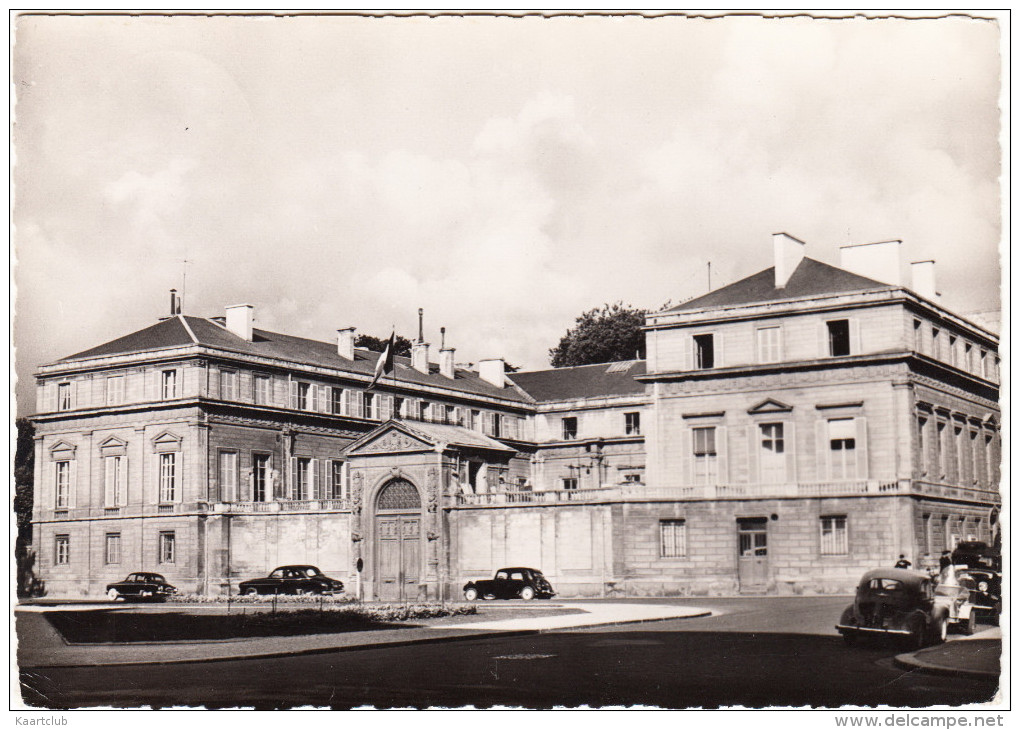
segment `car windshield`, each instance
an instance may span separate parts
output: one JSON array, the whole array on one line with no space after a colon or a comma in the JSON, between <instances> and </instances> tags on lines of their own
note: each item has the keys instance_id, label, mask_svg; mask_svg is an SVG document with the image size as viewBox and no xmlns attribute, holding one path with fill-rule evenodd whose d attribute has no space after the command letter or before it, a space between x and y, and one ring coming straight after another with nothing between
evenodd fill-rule
<instances>
[{"instance_id":1,"label":"car windshield","mask_svg":"<svg viewBox=\"0 0 1020 730\"><path fill-rule=\"evenodd\" d=\"M892 579L873 579L865 587L868 592L881 593L899 593L905 590L904 584L900 581Z\"/></svg>"},{"instance_id":2,"label":"car windshield","mask_svg":"<svg viewBox=\"0 0 1020 730\"><path fill-rule=\"evenodd\" d=\"M495 579L498 580L507 580L508 576L507 572L503 571L500 571L496 573Z\"/></svg>"}]
</instances>

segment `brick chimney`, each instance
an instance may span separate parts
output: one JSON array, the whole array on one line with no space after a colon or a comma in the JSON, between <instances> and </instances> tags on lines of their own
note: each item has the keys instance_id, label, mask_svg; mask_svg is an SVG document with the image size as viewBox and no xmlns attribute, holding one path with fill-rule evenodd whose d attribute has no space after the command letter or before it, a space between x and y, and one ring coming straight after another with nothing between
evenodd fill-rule
<instances>
[{"instance_id":1,"label":"brick chimney","mask_svg":"<svg viewBox=\"0 0 1020 730\"><path fill-rule=\"evenodd\" d=\"M938 293L936 288L935 271L935 260L911 262L911 287L914 292L920 296L929 300L934 301L938 298Z\"/></svg>"},{"instance_id":2,"label":"brick chimney","mask_svg":"<svg viewBox=\"0 0 1020 730\"><path fill-rule=\"evenodd\" d=\"M348 328L338 329L337 342L337 354L342 357L349 360L354 360L355 339L356 327L346 327Z\"/></svg>"},{"instance_id":3,"label":"brick chimney","mask_svg":"<svg viewBox=\"0 0 1020 730\"><path fill-rule=\"evenodd\" d=\"M248 304L239 304L226 307L226 327L230 332L247 341L251 342L253 338L253 306Z\"/></svg>"},{"instance_id":4,"label":"brick chimney","mask_svg":"<svg viewBox=\"0 0 1020 730\"><path fill-rule=\"evenodd\" d=\"M501 388L505 387L506 382L505 371L505 361L501 358L493 358L479 361L478 366L479 375L481 379L497 387Z\"/></svg>"},{"instance_id":5,"label":"brick chimney","mask_svg":"<svg viewBox=\"0 0 1020 730\"><path fill-rule=\"evenodd\" d=\"M879 242L848 245L840 248L840 268L877 281L895 286L904 286L903 263L900 251L902 243L899 239Z\"/></svg>"},{"instance_id":6,"label":"brick chimney","mask_svg":"<svg viewBox=\"0 0 1020 730\"><path fill-rule=\"evenodd\" d=\"M429 343L419 341L412 344L411 354L412 366L414 369L425 374L429 374Z\"/></svg>"},{"instance_id":7,"label":"brick chimney","mask_svg":"<svg viewBox=\"0 0 1020 730\"><path fill-rule=\"evenodd\" d=\"M439 362L441 375L450 379L455 379L455 348L442 348L440 352Z\"/></svg>"},{"instance_id":8,"label":"brick chimney","mask_svg":"<svg viewBox=\"0 0 1020 730\"><path fill-rule=\"evenodd\" d=\"M781 289L785 287L793 273L799 265L804 255L805 243L785 233L775 233L773 236L775 287Z\"/></svg>"}]
</instances>

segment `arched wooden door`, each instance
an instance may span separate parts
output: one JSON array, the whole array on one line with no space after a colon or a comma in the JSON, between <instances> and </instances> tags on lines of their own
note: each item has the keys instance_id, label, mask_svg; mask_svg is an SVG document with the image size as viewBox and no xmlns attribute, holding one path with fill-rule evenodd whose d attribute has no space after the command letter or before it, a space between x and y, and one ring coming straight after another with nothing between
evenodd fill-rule
<instances>
[{"instance_id":1,"label":"arched wooden door","mask_svg":"<svg viewBox=\"0 0 1020 730\"><path fill-rule=\"evenodd\" d=\"M377 497L375 522L376 594L380 600L403 600L417 598L421 569L421 500L417 489L408 481L396 478L381 489Z\"/></svg>"}]
</instances>

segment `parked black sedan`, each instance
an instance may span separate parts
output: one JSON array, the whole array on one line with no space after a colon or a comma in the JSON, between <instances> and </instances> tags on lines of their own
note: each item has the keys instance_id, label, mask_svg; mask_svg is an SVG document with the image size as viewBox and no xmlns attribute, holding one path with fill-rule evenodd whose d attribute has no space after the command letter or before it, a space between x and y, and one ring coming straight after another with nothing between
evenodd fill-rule
<instances>
[{"instance_id":1,"label":"parked black sedan","mask_svg":"<svg viewBox=\"0 0 1020 730\"><path fill-rule=\"evenodd\" d=\"M316 566L306 565L291 565L276 568L267 577L244 581L239 586L239 593L248 595L269 594L290 594L294 595L311 594L337 594L343 592L344 586L341 581L327 577Z\"/></svg>"},{"instance_id":2,"label":"parked black sedan","mask_svg":"<svg viewBox=\"0 0 1020 730\"><path fill-rule=\"evenodd\" d=\"M539 570L523 567L498 569L493 579L468 582L463 589L466 600L473 601L480 597L487 599L501 599L520 598L526 600L537 598L549 598L556 595L551 585Z\"/></svg>"},{"instance_id":3,"label":"parked black sedan","mask_svg":"<svg viewBox=\"0 0 1020 730\"><path fill-rule=\"evenodd\" d=\"M128 575L124 580L107 585L106 589L108 598L115 601L119 598L126 600L142 600L165 601L168 596L177 593L177 589L168 583L162 575L154 573L142 572L135 572Z\"/></svg>"}]
</instances>

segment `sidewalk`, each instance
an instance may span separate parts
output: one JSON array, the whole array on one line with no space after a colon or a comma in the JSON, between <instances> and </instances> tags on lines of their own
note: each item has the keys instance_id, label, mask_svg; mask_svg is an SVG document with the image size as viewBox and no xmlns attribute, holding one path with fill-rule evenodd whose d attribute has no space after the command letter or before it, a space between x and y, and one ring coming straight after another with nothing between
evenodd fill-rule
<instances>
[{"instance_id":1,"label":"sidewalk","mask_svg":"<svg viewBox=\"0 0 1020 730\"><path fill-rule=\"evenodd\" d=\"M1000 676L1001 636L1001 628L995 627L971 636L947 642L941 645L899 655L895 659L895 663L903 668L923 671L931 673L980 678L996 678Z\"/></svg>"},{"instance_id":2,"label":"sidewalk","mask_svg":"<svg viewBox=\"0 0 1020 730\"><path fill-rule=\"evenodd\" d=\"M568 608L581 609L582 613L488 621L476 621L438 625L418 624L397 628L315 635L245 638L209 641L114 644L68 644L46 619L45 608L15 609L18 641L18 663L21 669L48 667L83 667L216 661L339 651L430 642L485 638L497 635L519 635L559 629L694 617L710 615L711 610L681 606L604 603L571 603Z\"/></svg>"}]
</instances>

